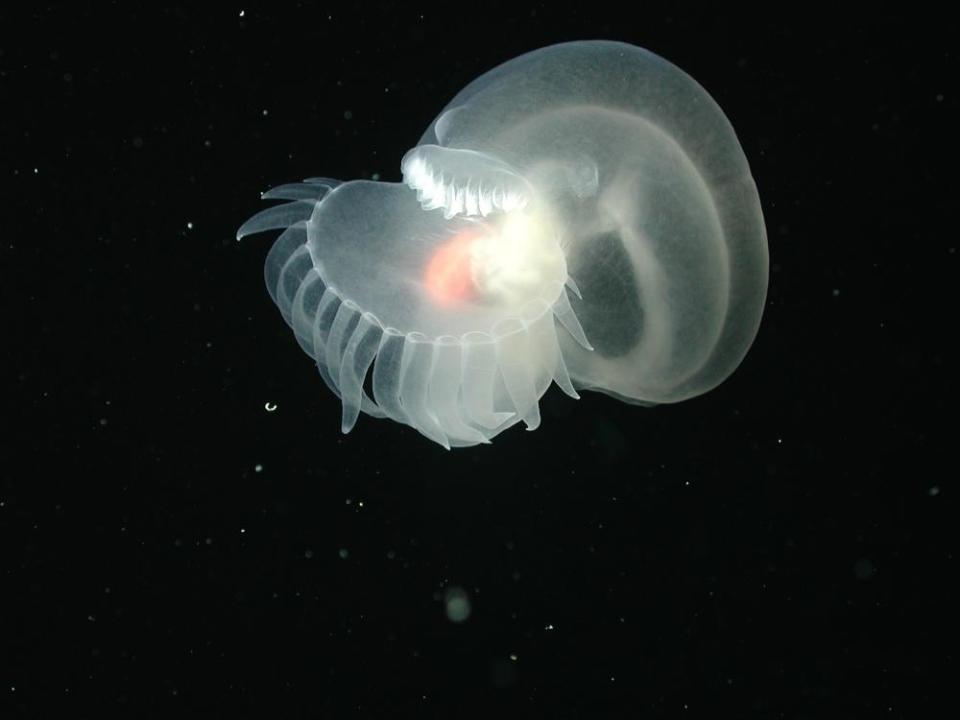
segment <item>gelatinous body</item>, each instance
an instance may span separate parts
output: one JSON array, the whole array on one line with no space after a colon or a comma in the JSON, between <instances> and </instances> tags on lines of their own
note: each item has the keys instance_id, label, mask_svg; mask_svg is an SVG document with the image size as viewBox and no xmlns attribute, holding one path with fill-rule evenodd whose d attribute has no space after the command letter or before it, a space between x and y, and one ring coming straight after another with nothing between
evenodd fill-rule
<instances>
[{"instance_id":1,"label":"gelatinous body","mask_svg":"<svg viewBox=\"0 0 960 720\"><path fill-rule=\"evenodd\" d=\"M268 289L305 351L315 359L322 378L342 400L344 432L353 427L360 411L406 423L445 447L480 444L522 420L530 430L539 425L539 400L552 382L576 399L578 389L598 390L629 402L648 404L680 401L714 388L737 367L756 335L766 294L768 258L765 231L756 187L731 125L707 92L681 70L648 51L622 43L591 41L555 45L523 55L482 75L457 94L402 160L403 183L314 179L272 189L263 197L293 201L258 213L240 228L237 236L283 228L265 263Z\"/></svg>"}]
</instances>

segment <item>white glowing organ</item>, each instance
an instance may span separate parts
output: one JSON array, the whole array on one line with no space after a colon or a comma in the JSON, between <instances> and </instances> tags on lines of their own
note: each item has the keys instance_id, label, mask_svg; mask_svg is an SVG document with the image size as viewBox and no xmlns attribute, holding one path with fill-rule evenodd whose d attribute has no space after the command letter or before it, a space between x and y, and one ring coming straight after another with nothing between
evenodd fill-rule
<instances>
[{"instance_id":1,"label":"white glowing organ","mask_svg":"<svg viewBox=\"0 0 960 720\"><path fill-rule=\"evenodd\" d=\"M455 97L401 162L404 183L313 179L272 189L264 198L294 201L260 212L241 227L237 237L270 229L285 229L268 256L265 273L269 291L306 352L314 358L325 382L343 401L342 430L352 429L360 412L405 423L445 447L481 444L520 421L533 430L540 422L539 399L553 382L574 398L577 388L598 390L630 402L647 404L683 400L711 389L734 370L750 346L759 324L767 283L767 247L759 199L740 145L721 110L695 81L667 61L630 45L598 41L557 45L524 55L479 77Z\"/></svg>"}]
</instances>

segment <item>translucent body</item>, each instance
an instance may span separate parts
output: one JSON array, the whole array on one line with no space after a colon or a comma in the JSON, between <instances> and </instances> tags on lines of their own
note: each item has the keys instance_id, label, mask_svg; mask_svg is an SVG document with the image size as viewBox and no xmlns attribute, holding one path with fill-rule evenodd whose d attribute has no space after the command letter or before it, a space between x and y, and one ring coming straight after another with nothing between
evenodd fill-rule
<instances>
[{"instance_id":1,"label":"translucent body","mask_svg":"<svg viewBox=\"0 0 960 720\"><path fill-rule=\"evenodd\" d=\"M403 183L314 179L273 189L263 197L295 201L259 213L241 227L237 236L284 227L267 260L266 281L272 296L330 388L343 399L343 431L351 429L360 411L406 423L446 447L479 444L521 420L532 430L539 424L538 401L552 381L574 398L578 387L599 390L627 401L647 404L678 401L706 392L727 377L742 360L758 329L766 292L768 255L760 203L742 150L723 112L694 80L670 63L644 50L620 43L593 41L550 46L509 61L473 81L452 100L402 160ZM374 397L363 390L367 378Z\"/></svg>"}]
</instances>

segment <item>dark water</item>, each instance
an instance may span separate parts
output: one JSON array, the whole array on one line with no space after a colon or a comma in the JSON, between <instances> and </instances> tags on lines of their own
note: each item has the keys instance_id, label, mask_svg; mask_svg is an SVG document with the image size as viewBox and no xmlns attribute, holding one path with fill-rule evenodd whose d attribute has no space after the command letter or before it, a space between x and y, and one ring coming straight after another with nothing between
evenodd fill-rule
<instances>
[{"instance_id":1,"label":"dark water","mask_svg":"<svg viewBox=\"0 0 960 720\"><path fill-rule=\"evenodd\" d=\"M955 436L956 202L949 146L957 125L955 22L930 16L711 14L606 9L596 4L439 6L306 4L278 11L254 6L90 11L42 5L0 12L0 171L5 192L0 266L4 321L4 430L0 440L0 717L687 717L835 718L928 717L957 671L953 635L955 557L952 442ZM339 403L325 388L263 289L262 266L270 238L232 239L270 185L314 175L399 179L399 159L456 90L496 63L553 42L599 36L647 46L686 69L713 94L737 129L761 193L771 247L770 293L758 339L740 369L718 390L679 405L640 409L591 392L575 403L553 388L542 401L543 425L533 433L514 428L486 447L447 452L405 427L364 417L349 436L339 434Z\"/></svg>"}]
</instances>

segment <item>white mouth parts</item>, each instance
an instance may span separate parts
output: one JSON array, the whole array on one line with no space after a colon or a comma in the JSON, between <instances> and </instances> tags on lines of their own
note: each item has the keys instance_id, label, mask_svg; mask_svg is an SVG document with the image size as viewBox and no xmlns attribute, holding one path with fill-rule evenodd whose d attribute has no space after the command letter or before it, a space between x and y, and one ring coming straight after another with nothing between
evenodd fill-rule
<instances>
[{"instance_id":1,"label":"white mouth parts","mask_svg":"<svg viewBox=\"0 0 960 720\"><path fill-rule=\"evenodd\" d=\"M417 199L425 210L442 209L447 219L460 215L485 217L493 213L506 213L525 208L530 201L531 193L528 183L507 164L483 153L468 150L445 148L434 145L423 145L412 149L405 156L401 164L404 182L417 193Z\"/></svg>"}]
</instances>

